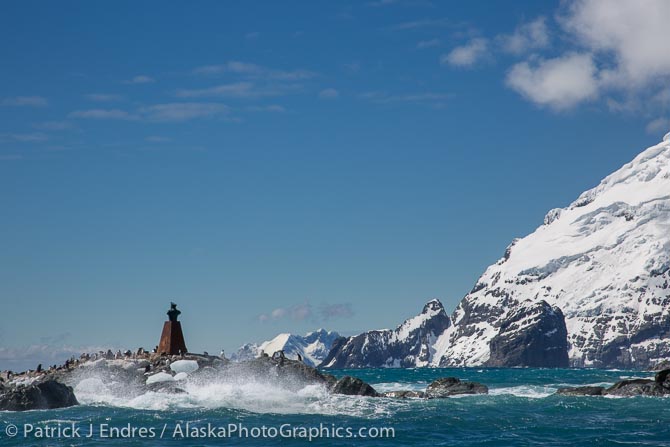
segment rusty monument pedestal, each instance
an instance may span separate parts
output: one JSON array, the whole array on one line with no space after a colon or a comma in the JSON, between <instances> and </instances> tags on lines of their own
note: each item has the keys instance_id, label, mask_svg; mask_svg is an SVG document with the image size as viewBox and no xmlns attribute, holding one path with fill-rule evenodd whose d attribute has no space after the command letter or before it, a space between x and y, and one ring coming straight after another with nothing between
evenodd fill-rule
<instances>
[{"instance_id":1,"label":"rusty monument pedestal","mask_svg":"<svg viewBox=\"0 0 670 447\"><path fill-rule=\"evenodd\" d=\"M157 351L160 354L176 355L187 353L187 350L182 330L181 323L177 320L178 316L181 312L176 308L176 304L171 303L171 308L167 313L169 317L169 321L165 321Z\"/></svg>"}]
</instances>

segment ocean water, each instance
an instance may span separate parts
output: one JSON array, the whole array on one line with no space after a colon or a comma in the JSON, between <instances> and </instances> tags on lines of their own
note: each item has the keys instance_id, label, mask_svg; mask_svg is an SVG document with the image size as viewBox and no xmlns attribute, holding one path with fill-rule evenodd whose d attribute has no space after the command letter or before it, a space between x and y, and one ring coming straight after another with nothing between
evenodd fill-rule
<instances>
[{"instance_id":1,"label":"ocean water","mask_svg":"<svg viewBox=\"0 0 670 447\"><path fill-rule=\"evenodd\" d=\"M423 390L433 379L450 376L482 382L490 387L490 394L431 400L331 396L318 386L307 386L296 393L270 383L250 383L242 377L231 380L185 384L188 393L172 395L149 393L138 396L124 396L124 384L105 382L104 378L88 377L76 386L76 395L83 405L66 409L18 413L0 412L0 446L48 445L79 446L111 445L152 446L204 446L225 445L248 446L298 445L367 446L618 446L627 445L670 446L670 399L645 397L623 398L557 396L553 394L558 387L588 385L610 385L625 378L654 376L647 372L608 370L511 369L465 368L461 369L373 369L335 372L339 376L350 374L364 379L379 391L408 389Z\"/></svg>"}]
</instances>

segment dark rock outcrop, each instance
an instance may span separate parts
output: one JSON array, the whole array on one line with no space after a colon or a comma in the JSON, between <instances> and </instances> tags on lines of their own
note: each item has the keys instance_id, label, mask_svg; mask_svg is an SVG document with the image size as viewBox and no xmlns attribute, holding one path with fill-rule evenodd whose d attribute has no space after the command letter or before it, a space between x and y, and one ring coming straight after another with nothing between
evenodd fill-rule
<instances>
[{"instance_id":1,"label":"dark rock outcrop","mask_svg":"<svg viewBox=\"0 0 670 447\"><path fill-rule=\"evenodd\" d=\"M629 379L620 381L608 388L587 386L570 388L562 388L557 391L557 394L568 395L610 395L626 397L639 396L665 396L670 395L670 369L666 369L658 372L653 380L641 378L637 379Z\"/></svg>"},{"instance_id":2,"label":"dark rock outcrop","mask_svg":"<svg viewBox=\"0 0 670 447\"><path fill-rule=\"evenodd\" d=\"M533 303L529 301L523 303L502 321L497 335L490 340L490 357L487 366L506 367L569 367L567 331L563 314L559 308L550 306L545 300Z\"/></svg>"},{"instance_id":3,"label":"dark rock outcrop","mask_svg":"<svg viewBox=\"0 0 670 447\"><path fill-rule=\"evenodd\" d=\"M619 396L636 396L640 395L647 396L661 396L670 393L670 391L664 388L651 379L631 379L629 380L625 380L618 382L611 387L605 390L605 394Z\"/></svg>"},{"instance_id":4,"label":"dark rock outcrop","mask_svg":"<svg viewBox=\"0 0 670 447\"><path fill-rule=\"evenodd\" d=\"M431 343L450 326L450 320L443 306L439 300L432 300L425 305L422 311L418 316L408 319L395 329L369 331L353 337L339 339L333 345L330 352L320 366L326 368L336 368L412 367L427 366L432 360L433 351Z\"/></svg>"},{"instance_id":5,"label":"dark rock outcrop","mask_svg":"<svg viewBox=\"0 0 670 447\"><path fill-rule=\"evenodd\" d=\"M360 379L349 376L344 376L335 383L331 390L331 392L335 394L352 395L375 397L379 396L379 393L371 386Z\"/></svg>"},{"instance_id":6,"label":"dark rock outcrop","mask_svg":"<svg viewBox=\"0 0 670 447\"><path fill-rule=\"evenodd\" d=\"M429 384L426 390L426 396L430 398L443 398L455 395L470 394L488 394L488 387L478 382L462 381L460 379L453 377L447 377L438 379Z\"/></svg>"},{"instance_id":7,"label":"dark rock outcrop","mask_svg":"<svg viewBox=\"0 0 670 447\"><path fill-rule=\"evenodd\" d=\"M571 387L561 388L557 390L556 394L562 395L577 396L600 396L604 395L605 388L600 386L581 386L579 387Z\"/></svg>"},{"instance_id":8,"label":"dark rock outcrop","mask_svg":"<svg viewBox=\"0 0 670 447\"><path fill-rule=\"evenodd\" d=\"M71 387L51 379L46 379L34 384L26 385L20 385L12 387L6 387L0 396L0 410L7 411L21 411L41 409L52 409L69 407L78 405L78 402Z\"/></svg>"}]
</instances>

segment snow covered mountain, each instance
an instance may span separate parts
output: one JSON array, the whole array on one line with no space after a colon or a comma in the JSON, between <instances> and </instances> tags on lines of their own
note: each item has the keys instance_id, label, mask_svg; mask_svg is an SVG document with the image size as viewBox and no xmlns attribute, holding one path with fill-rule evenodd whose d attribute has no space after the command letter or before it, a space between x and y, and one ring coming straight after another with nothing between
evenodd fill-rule
<instances>
[{"instance_id":1,"label":"snow covered mountain","mask_svg":"<svg viewBox=\"0 0 670 447\"><path fill-rule=\"evenodd\" d=\"M517 337L528 337L528 333L520 334L533 318L555 318L550 315L559 310L564 317L570 366L645 368L670 355L670 132L661 143L645 150L632 161L604 179L594 188L583 193L568 208L550 210L541 226L530 235L512 242L503 258L486 270L470 293L466 295L452 315L453 324L433 345L436 352L431 362L434 366L470 366L500 363L500 352L492 352L504 329L508 342ZM540 313L537 308L525 315L518 310L542 302L546 304ZM560 331L560 322L553 322L544 335L556 336ZM559 349L563 341L555 340L547 349ZM509 318L518 320L510 333Z\"/></svg>"},{"instance_id":2,"label":"snow covered mountain","mask_svg":"<svg viewBox=\"0 0 670 447\"><path fill-rule=\"evenodd\" d=\"M236 353L231 356L231 360L236 361L248 360L258 357L262 351L271 356L276 351L283 350L287 357L295 359L299 353L307 365L314 366L320 364L330 351L333 343L341 337L337 332L326 331L325 329L320 329L302 336L285 333L277 335L274 339L259 344L251 343L241 346Z\"/></svg>"},{"instance_id":3,"label":"snow covered mountain","mask_svg":"<svg viewBox=\"0 0 670 447\"><path fill-rule=\"evenodd\" d=\"M393 330L388 329L371 331L355 336L338 340L333 346L331 351L320 366L327 368L401 367L419 367L429 365L433 359L434 352L433 348L434 342L450 327L450 321L448 316L439 300L432 300L426 304L419 315L409 319Z\"/></svg>"}]
</instances>

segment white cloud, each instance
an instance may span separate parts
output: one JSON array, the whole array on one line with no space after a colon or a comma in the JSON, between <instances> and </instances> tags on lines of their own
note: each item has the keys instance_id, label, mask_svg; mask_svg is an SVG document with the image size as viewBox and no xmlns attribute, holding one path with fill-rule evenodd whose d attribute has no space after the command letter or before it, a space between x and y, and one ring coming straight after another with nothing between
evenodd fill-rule
<instances>
[{"instance_id":1,"label":"white cloud","mask_svg":"<svg viewBox=\"0 0 670 447\"><path fill-rule=\"evenodd\" d=\"M354 313L352 307L350 303L339 303L337 304L325 304L321 306L320 311L323 320L327 321L332 319L341 318L349 318L353 317Z\"/></svg>"},{"instance_id":2,"label":"white cloud","mask_svg":"<svg viewBox=\"0 0 670 447\"><path fill-rule=\"evenodd\" d=\"M42 133L30 133L26 134L22 133L4 133L0 135L0 139L4 139L18 142L25 143L43 142L48 140L49 138L48 136Z\"/></svg>"},{"instance_id":3,"label":"white cloud","mask_svg":"<svg viewBox=\"0 0 670 447\"><path fill-rule=\"evenodd\" d=\"M670 0L579 0L573 2L565 15L561 19L561 23L566 30L578 39L579 43L591 51L611 56L613 67L604 67L602 78L607 84L625 88L631 85L641 87L658 78L670 76L670 50L668 34L668 25L670 18Z\"/></svg>"},{"instance_id":4,"label":"white cloud","mask_svg":"<svg viewBox=\"0 0 670 447\"><path fill-rule=\"evenodd\" d=\"M184 89L176 91L176 96L182 98L220 97L225 98L244 98L248 99L277 96L300 90L302 86L293 84L283 84L260 86L253 82L246 81L224 84L202 89Z\"/></svg>"},{"instance_id":5,"label":"white cloud","mask_svg":"<svg viewBox=\"0 0 670 447\"><path fill-rule=\"evenodd\" d=\"M222 64L201 66L194 69L192 74L201 75L207 75L234 74L249 78L279 81L294 81L310 79L317 75L314 72L302 69L290 70L279 70L267 68L257 64L233 60Z\"/></svg>"},{"instance_id":6,"label":"white cloud","mask_svg":"<svg viewBox=\"0 0 670 447\"><path fill-rule=\"evenodd\" d=\"M447 99L449 98L449 95L442 93L430 92L403 94L391 94L381 91L371 91L360 95L361 98L379 104L404 103L409 103L426 104L435 107L442 107Z\"/></svg>"},{"instance_id":7,"label":"white cloud","mask_svg":"<svg viewBox=\"0 0 670 447\"><path fill-rule=\"evenodd\" d=\"M650 117L666 110L663 104L667 104L665 89L670 82L670 49L667 30L670 17L670 0L574 0L566 4L557 20L565 34L562 39L570 46L564 53L552 59L538 62L536 56L514 66L508 73L506 84L534 102L557 109L564 109L592 99L603 98L608 109L615 112L639 111ZM535 28L520 29L506 41L508 50L517 53L528 48L531 42L542 41L543 32L538 24ZM537 38L532 39L533 32Z\"/></svg>"},{"instance_id":8,"label":"white cloud","mask_svg":"<svg viewBox=\"0 0 670 447\"><path fill-rule=\"evenodd\" d=\"M37 123L32 126L41 130L55 131L68 130L73 128L73 124L68 121L45 121L47 122Z\"/></svg>"},{"instance_id":9,"label":"white cloud","mask_svg":"<svg viewBox=\"0 0 670 447\"><path fill-rule=\"evenodd\" d=\"M268 96L270 95L256 89L255 84L251 82L235 82L237 83L224 84L213 87L202 89L185 89L176 91L176 96L184 98L207 97L227 97L246 98L264 96Z\"/></svg>"},{"instance_id":10,"label":"white cloud","mask_svg":"<svg viewBox=\"0 0 670 447\"><path fill-rule=\"evenodd\" d=\"M71 118L89 119L110 120L126 120L128 121L141 120L161 122L174 122L187 121L193 119L211 117L217 115L225 115L230 111L229 107L223 104L217 103L176 102L170 103L158 104L142 107L133 113L124 110L116 109L97 109L79 110L72 112L68 115Z\"/></svg>"},{"instance_id":11,"label":"white cloud","mask_svg":"<svg viewBox=\"0 0 670 447\"><path fill-rule=\"evenodd\" d=\"M138 75L128 80L122 82L128 84L142 84L151 83L155 82L155 79L149 76L145 75Z\"/></svg>"},{"instance_id":12,"label":"white cloud","mask_svg":"<svg viewBox=\"0 0 670 447\"><path fill-rule=\"evenodd\" d=\"M194 103L187 102L183 103L173 103L159 104L141 108L139 111L146 120L162 122L171 121L177 122L200 118L212 117L218 115L223 115L228 113L229 109L226 105L218 103Z\"/></svg>"},{"instance_id":13,"label":"white cloud","mask_svg":"<svg viewBox=\"0 0 670 447\"><path fill-rule=\"evenodd\" d=\"M440 18L438 19L427 19L417 20L400 23L391 27L390 29L398 31L409 30L413 30L425 28L438 27L450 27L455 26L453 22L447 18Z\"/></svg>"},{"instance_id":14,"label":"white cloud","mask_svg":"<svg viewBox=\"0 0 670 447\"><path fill-rule=\"evenodd\" d=\"M161 143L168 142L172 141L172 139L167 137L159 136L149 136L145 138L145 141L153 143Z\"/></svg>"},{"instance_id":15,"label":"white cloud","mask_svg":"<svg viewBox=\"0 0 670 447\"><path fill-rule=\"evenodd\" d=\"M301 304L290 307L284 307L273 309L271 312L262 314L258 316L259 321L263 322L271 320L279 320L287 318L298 321L303 321L309 319L313 316L312 306L308 303Z\"/></svg>"},{"instance_id":16,"label":"white cloud","mask_svg":"<svg viewBox=\"0 0 670 447\"><path fill-rule=\"evenodd\" d=\"M259 65L237 61L230 61L226 63L218 65L211 65L201 66L194 69L192 73L199 75L214 75L224 73L249 74L257 74L263 71L263 68Z\"/></svg>"},{"instance_id":17,"label":"white cloud","mask_svg":"<svg viewBox=\"0 0 670 447\"><path fill-rule=\"evenodd\" d=\"M120 95L116 94L110 94L95 93L86 95L86 98L92 101L101 102L113 102L120 101L124 98Z\"/></svg>"},{"instance_id":18,"label":"white cloud","mask_svg":"<svg viewBox=\"0 0 670 447\"><path fill-rule=\"evenodd\" d=\"M523 62L514 65L508 73L506 80L507 85L535 103L551 107L555 109L565 109L573 106L581 102L596 98L598 94L598 87L597 70L590 54L571 53L554 59L542 60L533 63Z\"/></svg>"},{"instance_id":19,"label":"white cloud","mask_svg":"<svg viewBox=\"0 0 670 447\"><path fill-rule=\"evenodd\" d=\"M126 111L118 109L89 109L87 110L78 110L72 112L67 116L71 118L92 119L119 120L134 120L139 118L135 115L130 114Z\"/></svg>"},{"instance_id":20,"label":"white cloud","mask_svg":"<svg viewBox=\"0 0 670 447\"><path fill-rule=\"evenodd\" d=\"M670 120L666 117L662 117L655 119L648 123L646 127L646 131L651 134L662 134L670 131Z\"/></svg>"},{"instance_id":21,"label":"white cloud","mask_svg":"<svg viewBox=\"0 0 670 447\"><path fill-rule=\"evenodd\" d=\"M254 112L267 112L282 113L286 112L286 110L283 106L275 104L269 104L271 105L259 106L250 106L246 108L247 111Z\"/></svg>"},{"instance_id":22,"label":"white cloud","mask_svg":"<svg viewBox=\"0 0 670 447\"><path fill-rule=\"evenodd\" d=\"M333 88L327 88L322 90L321 90L318 95L319 100L320 99L335 99L339 98L340 95L339 91Z\"/></svg>"},{"instance_id":23,"label":"white cloud","mask_svg":"<svg viewBox=\"0 0 670 447\"><path fill-rule=\"evenodd\" d=\"M434 39L420 41L416 44L417 49L423 49L440 46L441 42L441 40L436 38Z\"/></svg>"},{"instance_id":24,"label":"white cloud","mask_svg":"<svg viewBox=\"0 0 670 447\"><path fill-rule=\"evenodd\" d=\"M474 65L487 55L488 51L488 43L487 39L481 38L475 38L464 45L455 48L449 53L441 56L440 61L443 65L448 64L453 66L466 68Z\"/></svg>"},{"instance_id":25,"label":"white cloud","mask_svg":"<svg viewBox=\"0 0 670 447\"><path fill-rule=\"evenodd\" d=\"M6 98L1 101L0 104L4 106L33 107L44 107L48 105L48 102L46 98L39 96L18 96L16 97Z\"/></svg>"},{"instance_id":26,"label":"white cloud","mask_svg":"<svg viewBox=\"0 0 670 447\"><path fill-rule=\"evenodd\" d=\"M538 17L537 19L519 26L512 34L507 34L498 36L497 40L504 51L514 54L521 54L530 50L544 48L549 45L549 34L545 17Z\"/></svg>"}]
</instances>

